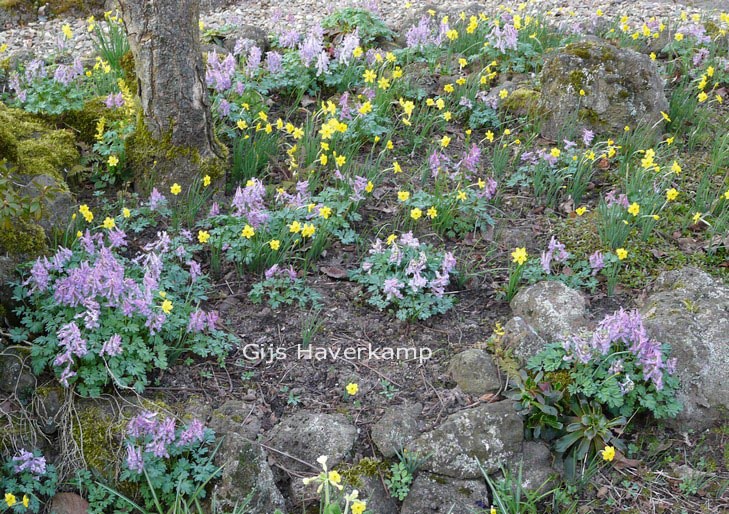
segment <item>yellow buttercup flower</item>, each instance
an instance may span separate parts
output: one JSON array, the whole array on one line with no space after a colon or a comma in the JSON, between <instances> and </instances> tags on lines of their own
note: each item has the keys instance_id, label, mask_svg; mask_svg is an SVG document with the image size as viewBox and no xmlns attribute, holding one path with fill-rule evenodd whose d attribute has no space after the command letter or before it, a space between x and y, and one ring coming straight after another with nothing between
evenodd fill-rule
<instances>
[{"instance_id":1,"label":"yellow buttercup flower","mask_svg":"<svg viewBox=\"0 0 729 514\"><path fill-rule=\"evenodd\" d=\"M122 214L124 218L128 218L131 216L131 212L130 209L127 208L123 208L122 213Z\"/></svg>"},{"instance_id":2,"label":"yellow buttercup flower","mask_svg":"<svg viewBox=\"0 0 729 514\"><path fill-rule=\"evenodd\" d=\"M575 213L578 215L576 216L581 216L585 214L587 212L587 208L583 206L582 207L578 207L575 211Z\"/></svg>"},{"instance_id":3,"label":"yellow buttercup flower","mask_svg":"<svg viewBox=\"0 0 729 514\"><path fill-rule=\"evenodd\" d=\"M397 195L398 196L398 200L402 202L406 202L410 197L410 193L407 191L399 191Z\"/></svg>"},{"instance_id":4,"label":"yellow buttercup flower","mask_svg":"<svg viewBox=\"0 0 729 514\"><path fill-rule=\"evenodd\" d=\"M602 457L605 461L609 462L613 460L615 456L615 448L612 446L606 446L601 452Z\"/></svg>"},{"instance_id":5,"label":"yellow buttercup flower","mask_svg":"<svg viewBox=\"0 0 729 514\"><path fill-rule=\"evenodd\" d=\"M203 179L203 185L204 187L208 187L211 183L211 178L209 175L205 175Z\"/></svg>"},{"instance_id":6,"label":"yellow buttercup flower","mask_svg":"<svg viewBox=\"0 0 729 514\"><path fill-rule=\"evenodd\" d=\"M166 314L170 314L170 313L173 309L173 303L168 299L166 299L162 302L161 307L162 311Z\"/></svg>"},{"instance_id":7,"label":"yellow buttercup flower","mask_svg":"<svg viewBox=\"0 0 729 514\"><path fill-rule=\"evenodd\" d=\"M670 202L676 200L677 196L678 197L679 193L675 188L671 188L666 191L666 201Z\"/></svg>"},{"instance_id":8,"label":"yellow buttercup flower","mask_svg":"<svg viewBox=\"0 0 729 514\"><path fill-rule=\"evenodd\" d=\"M359 389L359 388L357 383L348 383L345 389L347 393L351 396L356 395Z\"/></svg>"}]
</instances>

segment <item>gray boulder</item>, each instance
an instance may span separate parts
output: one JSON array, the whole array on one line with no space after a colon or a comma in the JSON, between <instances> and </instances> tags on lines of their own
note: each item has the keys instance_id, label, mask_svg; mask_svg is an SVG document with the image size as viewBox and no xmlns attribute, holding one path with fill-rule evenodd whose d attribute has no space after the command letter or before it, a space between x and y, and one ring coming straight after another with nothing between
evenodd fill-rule
<instances>
[{"instance_id":1,"label":"gray boulder","mask_svg":"<svg viewBox=\"0 0 729 514\"><path fill-rule=\"evenodd\" d=\"M513 402L508 401L481 405L472 409L458 412L450 416L437 428L420 436L408 445L408 451L414 452L424 459L423 470L456 478L466 479L482 477L481 465L486 473L498 471L505 463L521 451L523 439L523 427L522 418L516 413Z\"/></svg>"},{"instance_id":2,"label":"gray boulder","mask_svg":"<svg viewBox=\"0 0 729 514\"><path fill-rule=\"evenodd\" d=\"M488 497L487 486L483 480L460 480L421 472L415 479L408 495L405 499L400 514L447 514L452 513L465 514L483 512L483 507L487 505Z\"/></svg>"},{"instance_id":3,"label":"gray boulder","mask_svg":"<svg viewBox=\"0 0 729 514\"><path fill-rule=\"evenodd\" d=\"M519 469L521 466L521 484L523 489L530 491L538 491L545 492L558 483L553 483L553 478L559 474L559 471L552 465L554 460L547 444L540 441L525 441L523 445L521 459L515 459L508 464L513 477L519 477Z\"/></svg>"},{"instance_id":4,"label":"gray boulder","mask_svg":"<svg viewBox=\"0 0 729 514\"><path fill-rule=\"evenodd\" d=\"M639 124L661 128L663 123L661 111L668 111L668 102L665 96L663 82L658 73L656 66L648 56L626 48L619 48L597 38L590 38L583 41L570 44L554 52L546 61L541 74L542 93L540 99L540 107L545 113L542 135L550 139L558 139L571 135L563 133L566 127L579 132L585 127L601 133L620 133L626 125L634 128ZM585 92L585 96L580 96L580 90Z\"/></svg>"},{"instance_id":5,"label":"gray boulder","mask_svg":"<svg viewBox=\"0 0 729 514\"><path fill-rule=\"evenodd\" d=\"M316 474L317 470L301 462L312 464L318 468L317 459L321 456L328 456L327 465L331 469L348 456L352 449L357 435L357 429L344 416L337 414L315 413L302 411L285 418L268 433L268 445L295 458L290 458L278 453L272 456L286 469L308 474Z\"/></svg>"},{"instance_id":6,"label":"gray boulder","mask_svg":"<svg viewBox=\"0 0 729 514\"><path fill-rule=\"evenodd\" d=\"M558 281L543 281L521 290L517 294L511 301L511 308L515 316L521 317L525 323L531 326L538 336L548 342L559 341L566 335L573 334L589 327L587 316L585 298L577 291L570 288Z\"/></svg>"},{"instance_id":7,"label":"gray boulder","mask_svg":"<svg viewBox=\"0 0 729 514\"><path fill-rule=\"evenodd\" d=\"M513 356L522 364L524 364L543 349L546 343L524 319L516 315L504 325L504 334L501 339L502 345L513 352Z\"/></svg>"},{"instance_id":8,"label":"gray boulder","mask_svg":"<svg viewBox=\"0 0 729 514\"><path fill-rule=\"evenodd\" d=\"M469 349L454 356L451 360L448 370L451 377L457 384L464 393L478 396L489 393L495 393L501 389L501 382L497 368L491 356L487 353L478 349Z\"/></svg>"},{"instance_id":9,"label":"gray boulder","mask_svg":"<svg viewBox=\"0 0 729 514\"><path fill-rule=\"evenodd\" d=\"M682 413L670 423L680 430L707 428L720 419L726 422L729 409L729 286L696 268L688 267L680 270L664 272L655 281L650 295L643 304L641 310L649 336L661 342L671 344L671 356L677 358L676 371L681 382L679 398L684 406Z\"/></svg>"},{"instance_id":10,"label":"gray boulder","mask_svg":"<svg viewBox=\"0 0 729 514\"><path fill-rule=\"evenodd\" d=\"M380 419L371 427L371 438L377 448L385 458L391 458L395 456L397 452L402 450L405 446L409 442L418 435L419 431L418 421L423 409L423 405L419 404L405 404L388 408Z\"/></svg>"}]
</instances>

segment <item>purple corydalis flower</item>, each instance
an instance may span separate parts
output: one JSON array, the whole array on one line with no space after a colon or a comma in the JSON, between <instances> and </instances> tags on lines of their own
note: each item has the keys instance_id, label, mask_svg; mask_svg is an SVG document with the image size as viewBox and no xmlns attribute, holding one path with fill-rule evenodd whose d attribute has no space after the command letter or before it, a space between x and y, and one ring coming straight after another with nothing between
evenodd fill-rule
<instances>
[{"instance_id":1,"label":"purple corydalis flower","mask_svg":"<svg viewBox=\"0 0 729 514\"><path fill-rule=\"evenodd\" d=\"M417 25L414 25L407 30L406 35L406 44L408 48L419 48L434 43L432 35L432 27L430 18L427 16L422 16Z\"/></svg>"},{"instance_id":2,"label":"purple corydalis flower","mask_svg":"<svg viewBox=\"0 0 729 514\"><path fill-rule=\"evenodd\" d=\"M402 299L404 297L400 291L404 286L398 279L393 277L384 281L383 288L383 293L385 294L388 301L394 298Z\"/></svg>"},{"instance_id":3,"label":"purple corydalis flower","mask_svg":"<svg viewBox=\"0 0 729 514\"><path fill-rule=\"evenodd\" d=\"M158 191L156 187L152 191L148 200L149 208L154 211L155 210L166 202L166 198Z\"/></svg>"},{"instance_id":4,"label":"purple corydalis flower","mask_svg":"<svg viewBox=\"0 0 729 514\"><path fill-rule=\"evenodd\" d=\"M259 69L261 64L262 54L261 49L257 46L253 46L249 51L246 63L246 76L253 77Z\"/></svg>"},{"instance_id":5,"label":"purple corydalis flower","mask_svg":"<svg viewBox=\"0 0 729 514\"><path fill-rule=\"evenodd\" d=\"M144 471L144 460L140 449L130 444L128 444L126 448L127 449L126 464L127 468L131 471L140 474Z\"/></svg>"},{"instance_id":6,"label":"purple corydalis flower","mask_svg":"<svg viewBox=\"0 0 729 514\"><path fill-rule=\"evenodd\" d=\"M464 154L464 156L460 164L472 173L477 173L478 165L480 160L481 152L478 146L474 143L468 153Z\"/></svg>"},{"instance_id":7,"label":"purple corydalis flower","mask_svg":"<svg viewBox=\"0 0 729 514\"><path fill-rule=\"evenodd\" d=\"M205 429L203 423L197 419L193 419L190 423L180 434L177 442L177 446L184 446L203 441L205 434Z\"/></svg>"},{"instance_id":8,"label":"purple corydalis flower","mask_svg":"<svg viewBox=\"0 0 729 514\"><path fill-rule=\"evenodd\" d=\"M282 63L283 57L279 52L274 51L270 51L266 53L266 67L268 72L273 75L280 73L282 71L283 67Z\"/></svg>"},{"instance_id":9,"label":"purple corydalis flower","mask_svg":"<svg viewBox=\"0 0 729 514\"><path fill-rule=\"evenodd\" d=\"M594 132L590 130L586 129L583 129L582 139L585 146L590 146L594 138Z\"/></svg>"},{"instance_id":10,"label":"purple corydalis flower","mask_svg":"<svg viewBox=\"0 0 729 514\"><path fill-rule=\"evenodd\" d=\"M502 28L498 26L494 26L489 36L489 40L492 46L497 49L502 53L504 53L508 50L517 50L518 32L512 24L505 24Z\"/></svg>"},{"instance_id":11,"label":"purple corydalis flower","mask_svg":"<svg viewBox=\"0 0 729 514\"><path fill-rule=\"evenodd\" d=\"M99 354L100 356L105 354L111 357L120 355L122 352L122 345L121 347L122 340L121 336L115 333L110 339L105 342Z\"/></svg>"},{"instance_id":12,"label":"purple corydalis flower","mask_svg":"<svg viewBox=\"0 0 729 514\"><path fill-rule=\"evenodd\" d=\"M208 53L206 71L206 84L218 92L223 92L231 88L232 84L232 79L235 73L236 63L233 55L229 54L221 60L215 51Z\"/></svg>"},{"instance_id":13,"label":"purple corydalis flower","mask_svg":"<svg viewBox=\"0 0 729 514\"><path fill-rule=\"evenodd\" d=\"M219 103L217 109L218 112L220 116L225 117L229 116L231 111L232 106L231 103L226 100L227 99L222 98Z\"/></svg>"},{"instance_id":14,"label":"purple corydalis flower","mask_svg":"<svg viewBox=\"0 0 729 514\"><path fill-rule=\"evenodd\" d=\"M197 310L190 313L190 317L187 328L187 333L193 332L198 333L204 331L207 325L207 317L206 313L202 310Z\"/></svg>"},{"instance_id":15,"label":"purple corydalis flower","mask_svg":"<svg viewBox=\"0 0 729 514\"><path fill-rule=\"evenodd\" d=\"M15 473L20 473L28 471L37 476L40 476L45 474L47 467L46 459L42 455L37 457L31 452L27 451L24 449L20 449L18 453L12 459Z\"/></svg>"},{"instance_id":16,"label":"purple corydalis flower","mask_svg":"<svg viewBox=\"0 0 729 514\"><path fill-rule=\"evenodd\" d=\"M126 104L124 100L123 95L120 91L119 93L110 93L107 97L105 101L105 106L109 109L114 109L122 107Z\"/></svg>"},{"instance_id":17,"label":"purple corydalis flower","mask_svg":"<svg viewBox=\"0 0 729 514\"><path fill-rule=\"evenodd\" d=\"M595 276L599 271L603 269L605 265L604 262L604 257L602 253L598 250L589 256L589 264L592 270L592 275Z\"/></svg>"}]
</instances>

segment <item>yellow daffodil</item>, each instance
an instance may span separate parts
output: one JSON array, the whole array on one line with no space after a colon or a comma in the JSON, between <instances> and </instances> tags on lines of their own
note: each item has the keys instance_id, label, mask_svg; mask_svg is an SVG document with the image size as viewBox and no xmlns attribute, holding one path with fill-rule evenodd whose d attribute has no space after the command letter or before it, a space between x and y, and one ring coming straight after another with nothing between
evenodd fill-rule
<instances>
[{"instance_id":1,"label":"yellow daffodil","mask_svg":"<svg viewBox=\"0 0 729 514\"><path fill-rule=\"evenodd\" d=\"M345 389L350 396L356 395L359 389L359 388L357 383L348 383Z\"/></svg>"},{"instance_id":2,"label":"yellow daffodil","mask_svg":"<svg viewBox=\"0 0 729 514\"><path fill-rule=\"evenodd\" d=\"M528 258L528 254L526 251L525 247L518 247L511 253L512 261L518 265L522 265L526 262Z\"/></svg>"}]
</instances>

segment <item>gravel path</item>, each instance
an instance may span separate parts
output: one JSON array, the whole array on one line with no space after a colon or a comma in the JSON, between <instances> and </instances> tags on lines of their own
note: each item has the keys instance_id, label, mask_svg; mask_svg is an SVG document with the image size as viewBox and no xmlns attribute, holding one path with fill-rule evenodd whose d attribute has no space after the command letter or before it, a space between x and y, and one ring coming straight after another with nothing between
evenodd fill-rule
<instances>
[{"instance_id":1,"label":"gravel path","mask_svg":"<svg viewBox=\"0 0 729 514\"><path fill-rule=\"evenodd\" d=\"M246 1L238 0L227 7L203 14L201 18L206 28L218 28L228 24L248 24L261 27L270 32L277 25L283 23L301 30L319 21L336 6L351 5L366 5L375 7L385 21L394 29L402 28L404 22L434 3L415 0L382 0L335 2L324 0L289 0L282 2L271 0ZM595 17L594 13L600 9L609 17L628 15L632 23L639 24L651 17L678 21L681 12L702 13L717 17L720 10L729 11L729 0L527 0L527 12L544 14L549 21L559 25L573 25ZM91 42L84 19L63 18L35 22L0 32L0 46L7 44L7 52L45 55L57 51L61 45L75 55L91 53ZM516 7L520 2L510 1L483 0L476 3L486 11L496 9L501 5ZM445 11L454 13L475 2L454 0L438 4ZM60 28L68 23L74 34L71 40L65 42Z\"/></svg>"}]
</instances>

